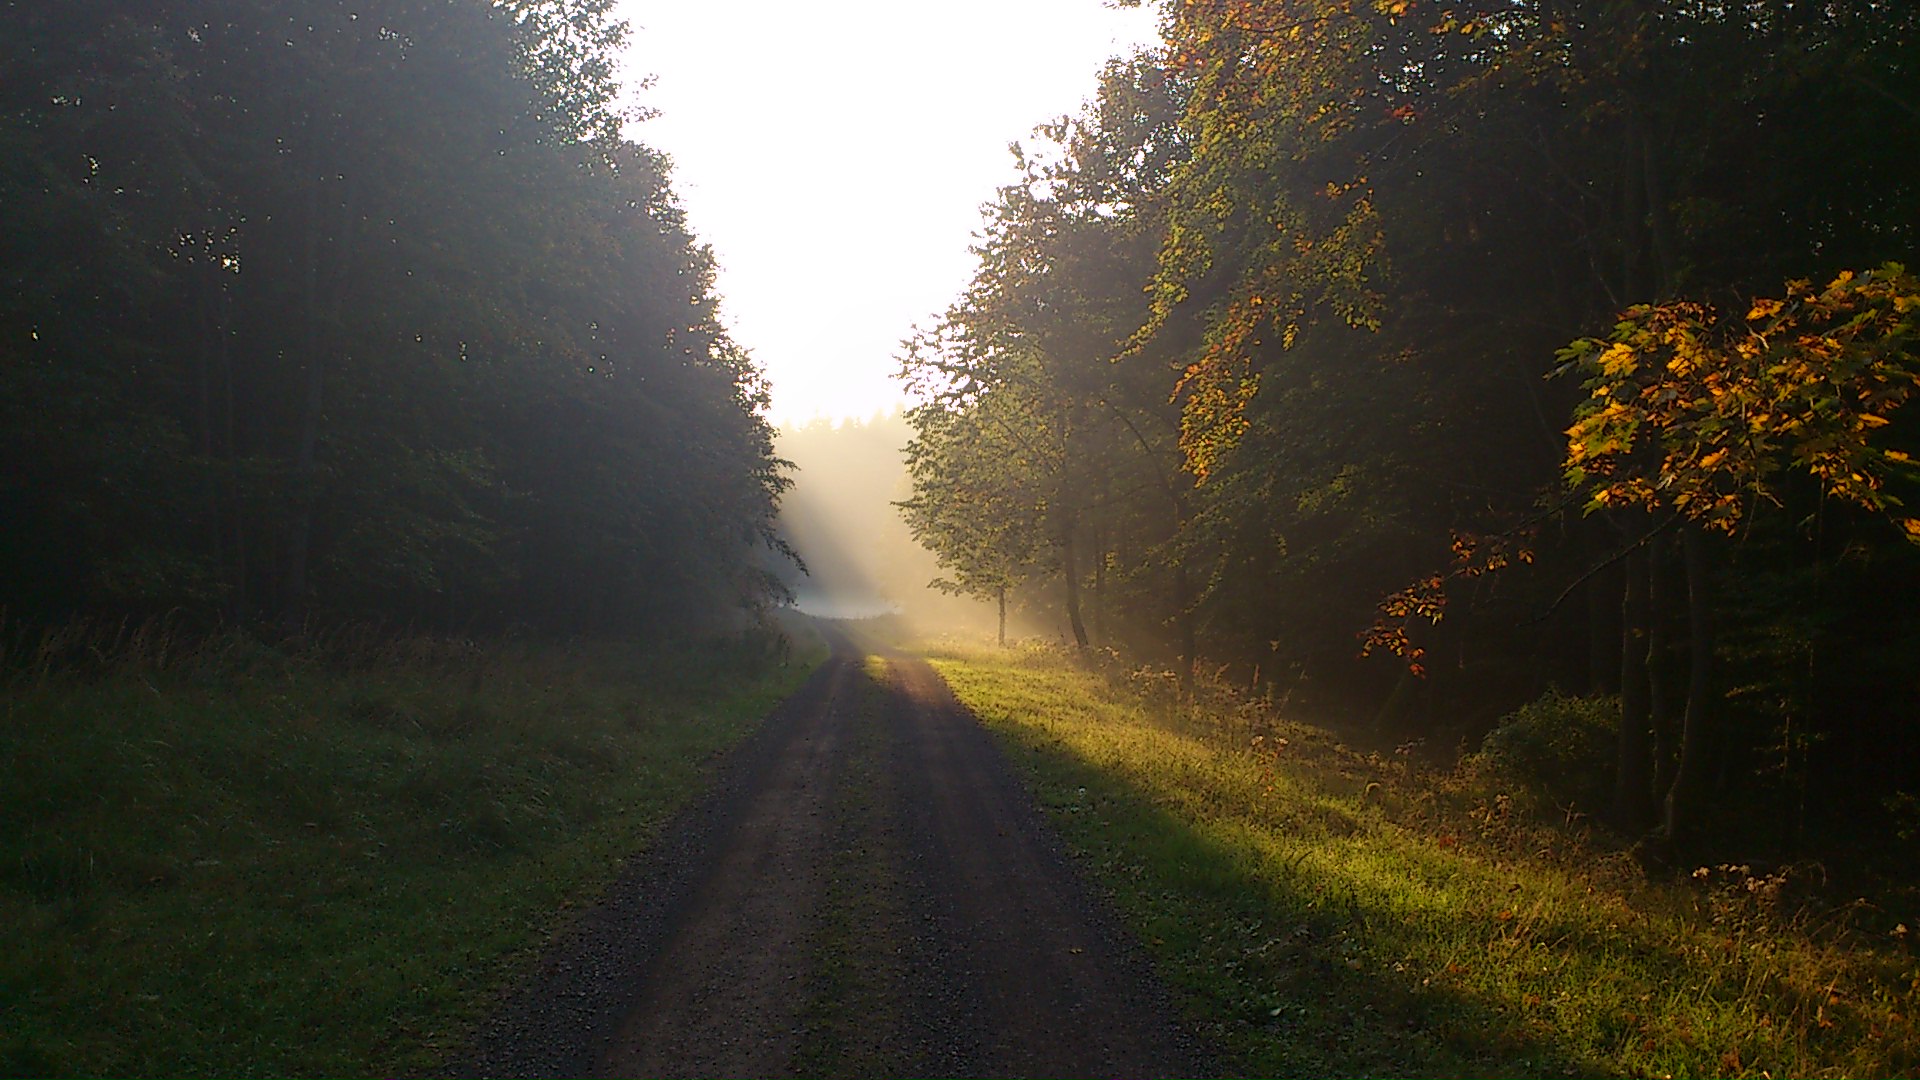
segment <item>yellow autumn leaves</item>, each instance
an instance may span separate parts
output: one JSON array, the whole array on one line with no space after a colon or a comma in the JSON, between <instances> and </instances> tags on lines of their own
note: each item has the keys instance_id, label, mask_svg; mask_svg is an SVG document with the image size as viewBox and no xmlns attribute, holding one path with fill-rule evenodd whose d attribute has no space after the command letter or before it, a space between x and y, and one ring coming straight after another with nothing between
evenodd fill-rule
<instances>
[{"instance_id":1,"label":"yellow autumn leaves","mask_svg":"<svg viewBox=\"0 0 1920 1080\"><path fill-rule=\"evenodd\" d=\"M1895 513L1902 501L1886 489L1892 475L1913 470L1909 451L1876 441L1896 428L1891 417L1920 387L1920 282L1896 263L1863 274L1843 273L1819 291L1806 282L1789 282L1784 297L1756 299L1743 320L1722 319L1712 307L1687 301L1630 308L1607 340L1583 339L1562 350L1563 370L1582 370L1590 395L1567 430L1566 480L1587 493L1589 510L1630 506L1670 512L1711 528L1732 531L1760 501L1773 501L1772 486L1785 470L1805 471L1819 481L1827 495L1895 516L1908 538L1920 543L1920 520Z\"/></svg>"}]
</instances>

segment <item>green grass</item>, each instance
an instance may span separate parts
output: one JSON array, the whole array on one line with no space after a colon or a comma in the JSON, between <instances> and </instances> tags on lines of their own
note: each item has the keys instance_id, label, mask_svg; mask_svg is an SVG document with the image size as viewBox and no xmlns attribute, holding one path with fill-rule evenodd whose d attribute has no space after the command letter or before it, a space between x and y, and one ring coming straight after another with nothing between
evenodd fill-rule
<instances>
[{"instance_id":1,"label":"green grass","mask_svg":"<svg viewBox=\"0 0 1920 1080\"><path fill-rule=\"evenodd\" d=\"M135 657L85 679L39 674L0 691L0 926L0 1074L364 1074L432 1072L569 908L586 903L665 819L706 783L713 758L740 738L825 655L817 640L786 656L761 639L654 656L615 644L481 649L446 643L402 643L346 666L235 641L184 658Z\"/></svg>"},{"instance_id":2,"label":"green grass","mask_svg":"<svg viewBox=\"0 0 1920 1080\"><path fill-rule=\"evenodd\" d=\"M1649 882L1623 856L1600 853L1569 833L1522 824L1497 792L1467 791L1402 760L1362 755L1307 727L1146 704L1129 688L1073 666L1057 653L938 645L928 655L959 696L1002 740L1071 845L1114 895L1177 989L1243 1071L1263 1075L1896 1076L1920 1069L1920 1039L1912 1020L1920 974L1901 936L1867 935L1839 908L1815 916L1784 905L1776 881L1731 867L1674 885Z\"/></svg>"}]
</instances>

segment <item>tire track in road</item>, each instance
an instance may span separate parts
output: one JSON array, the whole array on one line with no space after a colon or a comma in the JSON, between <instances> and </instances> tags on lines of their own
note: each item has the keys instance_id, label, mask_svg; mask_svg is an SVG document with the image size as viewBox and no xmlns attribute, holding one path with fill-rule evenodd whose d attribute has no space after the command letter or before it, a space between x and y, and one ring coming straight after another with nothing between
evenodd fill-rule
<instances>
[{"instance_id":1,"label":"tire track in road","mask_svg":"<svg viewBox=\"0 0 1920 1080\"><path fill-rule=\"evenodd\" d=\"M1211 1072L1210 1057L1175 1019L1169 996L1103 897L1088 887L990 737L922 659L891 654L876 662L829 626L834 655L740 752L713 795L684 814L655 849L637 859L604 907L551 949L546 963L486 1030L466 1072L494 1075L801 1075L948 1074L992 1076L1195 1075Z\"/></svg>"},{"instance_id":2,"label":"tire track in road","mask_svg":"<svg viewBox=\"0 0 1920 1080\"><path fill-rule=\"evenodd\" d=\"M849 687L858 677L854 660L838 655L831 662L830 690L823 702L800 717L783 754L735 820L723 846L714 851L690 912L651 966L666 977L653 977L596 1070L602 1076L757 1076L784 1073L800 1041L799 1015L811 975L806 949L825 896L831 804L845 757L846 709L858 704Z\"/></svg>"},{"instance_id":3,"label":"tire track in road","mask_svg":"<svg viewBox=\"0 0 1920 1080\"><path fill-rule=\"evenodd\" d=\"M920 893L933 916L940 967L920 974L923 988L943 988L966 1021L941 1070L988 1076L1197 1075L1213 1071L1192 1035L1176 1023L1170 1000L1141 948L1126 933L1105 898L1090 890L990 737L926 662L915 657L889 656L890 701L903 788L919 793L904 808Z\"/></svg>"}]
</instances>

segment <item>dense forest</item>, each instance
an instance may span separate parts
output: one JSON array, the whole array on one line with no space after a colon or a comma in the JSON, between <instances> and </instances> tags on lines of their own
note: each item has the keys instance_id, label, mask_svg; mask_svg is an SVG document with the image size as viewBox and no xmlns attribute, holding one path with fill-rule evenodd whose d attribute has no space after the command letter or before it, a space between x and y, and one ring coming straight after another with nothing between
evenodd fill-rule
<instances>
[{"instance_id":1,"label":"dense forest","mask_svg":"<svg viewBox=\"0 0 1920 1080\"><path fill-rule=\"evenodd\" d=\"M1897 0L1156 0L1160 45L1108 63L1082 109L1035 128L984 209L965 288L898 346L905 412L774 429L769 381L721 320L716 269L617 75L630 63L620 0L0 0L0 926L0 1075L1049 1074L1835 1076L1919 1075L1920 738L1920 288L1920 4ZM951 131L835 133L809 80L750 70L742 46L775 40L843 83L917 104L937 76L882 85L876 50L959 52L939 8L801 12L839 36L816 55L731 4L715 45L747 108L784 110L792 145L764 146L760 230L821 215L854 247L889 220L791 197L797 169L872 193L859 154L908 154ZM790 282L835 319L879 318L871 284L906 267L870 258L871 272Z\"/></svg>"},{"instance_id":2,"label":"dense forest","mask_svg":"<svg viewBox=\"0 0 1920 1080\"><path fill-rule=\"evenodd\" d=\"M916 396L909 523L969 592L1062 613L1077 644L1252 688L1298 715L1355 718L1383 737L1451 750L1543 694L1593 695L1615 702L1602 799L1579 808L1664 845L1731 836L1756 820L1785 848L1837 824L1911 836L1920 750L1910 731L1920 642L1916 416L1901 407L1920 384L1920 281L1902 267L1920 238L1920 10L1886 0L1796 2L1184 0L1165 9L1166 49L1109 66L1097 99L1015 148L1015 175L987 209L972 283L947 312L902 345L902 377Z\"/></svg>"},{"instance_id":3,"label":"dense forest","mask_svg":"<svg viewBox=\"0 0 1920 1080\"><path fill-rule=\"evenodd\" d=\"M1920 225L1920 14L1889 0L1711 3L1196 0L1166 7L1164 49L1111 64L1086 110L1038 129L987 212L972 285L902 346L903 379L916 398L902 511L945 587L1060 626L1075 645L1251 687L1303 715L1358 717L1384 737L1454 746L1550 691L1615 701L1606 817L1630 833L1711 833L1763 806L1799 831L1861 820L1920 835L1920 751L1905 731L1920 637L1914 418L1920 285L1906 269ZM661 155L625 138L613 67L626 36L609 0L6 4L0 113L0 604L11 633L77 619L299 630L320 623L656 636L778 603L796 582L774 512L790 481L764 417L766 384L717 319L712 256L689 232ZM789 529L846 521L830 501L790 513Z\"/></svg>"},{"instance_id":4,"label":"dense forest","mask_svg":"<svg viewBox=\"0 0 1920 1080\"><path fill-rule=\"evenodd\" d=\"M0 16L0 275L0 607L15 628L78 618L297 629L329 621L482 633L516 626L556 632L646 635L724 622L783 595L763 557L784 479L773 456L761 375L716 319L711 254L690 235L661 155L624 138L613 68L627 32L607 0L376 0L78 0L6 4Z\"/></svg>"}]
</instances>

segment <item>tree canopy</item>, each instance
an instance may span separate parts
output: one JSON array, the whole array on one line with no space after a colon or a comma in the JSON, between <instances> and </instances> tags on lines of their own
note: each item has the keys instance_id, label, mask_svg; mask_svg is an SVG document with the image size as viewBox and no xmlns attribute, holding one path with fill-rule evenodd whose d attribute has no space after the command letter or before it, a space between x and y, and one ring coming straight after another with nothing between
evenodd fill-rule
<instances>
[{"instance_id":1,"label":"tree canopy","mask_svg":"<svg viewBox=\"0 0 1920 1080\"><path fill-rule=\"evenodd\" d=\"M780 591L759 560L785 480L773 458L761 375L716 320L712 256L689 232L662 155L622 137L613 65L626 36L609 0L383 0L370 3L84 1L6 5L0 20L0 197L10 209L0 227L0 458L0 602L15 619L192 612L202 619L296 625L311 617L465 626L651 632L766 603Z\"/></svg>"},{"instance_id":2,"label":"tree canopy","mask_svg":"<svg viewBox=\"0 0 1920 1080\"><path fill-rule=\"evenodd\" d=\"M1913 279L1905 270L1920 227L1920 182L1903 158L1920 130L1920 16L1883 0L1657 3L1628 0L1184 0L1164 6L1165 50L1113 68L1083 113L1037 130L987 219L973 288L902 356L920 405L914 518L954 567L973 566L996 538L1036 530L1022 585L1071 611L1091 586L1107 608L1108 629L1082 640L1222 665L1303 707L1374 717L1383 731L1457 738L1555 685L1621 696L1616 822L1681 837L1708 811L1697 793L1745 770L1751 798L1799 785L1799 805L1873 810L1871 796L1920 776L1920 760L1871 749L1903 738L1892 704L1911 688L1892 657L1920 626L1886 597L1916 582L1912 497Z\"/></svg>"}]
</instances>

